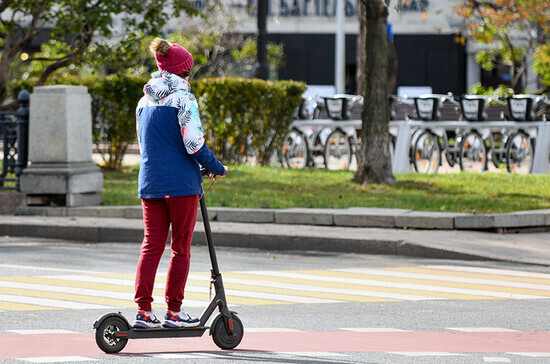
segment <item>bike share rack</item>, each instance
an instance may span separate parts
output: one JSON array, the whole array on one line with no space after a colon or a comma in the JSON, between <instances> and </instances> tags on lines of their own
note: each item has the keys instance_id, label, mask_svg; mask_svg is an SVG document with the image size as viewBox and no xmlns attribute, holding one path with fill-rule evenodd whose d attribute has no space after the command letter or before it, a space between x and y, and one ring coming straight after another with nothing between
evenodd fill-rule
<instances>
[{"instance_id":1,"label":"bike share rack","mask_svg":"<svg viewBox=\"0 0 550 364\"><path fill-rule=\"evenodd\" d=\"M432 122L412 120L397 120L388 122L390 127L397 129L397 134L394 157L392 165L392 173L411 173L411 167L409 155L411 143L411 131L420 128L424 129L429 128L438 128L448 129L463 128L466 130L478 128L486 128L498 130L504 128L516 129L537 128L537 133L533 161L533 167L531 173L538 174L544 174L550 172L550 163L549 159L550 151L550 122L546 121L527 121L523 122L501 121L468 122L464 121L436 121ZM345 120L337 121L337 124L331 119L316 119L314 120L297 120L293 122L292 126L302 127L307 126L322 126L335 127L336 125L343 127L353 127L360 130L362 126L362 120Z\"/></svg>"},{"instance_id":2,"label":"bike share rack","mask_svg":"<svg viewBox=\"0 0 550 364\"><path fill-rule=\"evenodd\" d=\"M502 121L489 121L477 122L455 121L436 121L432 122L412 120L401 120L397 121L390 121L390 127L393 126L398 128L394 158L392 165L392 169L393 173L411 173L411 168L409 155L411 143L411 131L418 128L425 129L429 128L451 130L458 128L468 130L478 128L487 128L493 130L497 130L505 128L510 129L526 129L537 128L537 134L533 162L533 166L530 173L541 174L550 172L550 163L549 159L550 151L550 123L547 121L526 121L522 122Z\"/></svg>"}]
</instances>

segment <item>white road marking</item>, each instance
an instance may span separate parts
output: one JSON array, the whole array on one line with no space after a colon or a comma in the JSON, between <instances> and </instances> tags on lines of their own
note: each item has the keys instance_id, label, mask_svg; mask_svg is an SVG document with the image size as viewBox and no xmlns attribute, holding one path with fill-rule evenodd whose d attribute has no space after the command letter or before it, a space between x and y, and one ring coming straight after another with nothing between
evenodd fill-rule
<instances>
[{"instance_id":1,"label":"white road marking","mask_svg":"<svg viewBox=\"0 0 550 364\"><path fill-rule=\"evenodd\" d=\"M513 288L532 289L537 290L550 291L550 285L545 285L497 280L483 279L476 279L472 278L418 273L384 270L357 268L350 269L338 269L333 271L353 273L358 273L398 278L417 279L436 281L486 285ZM445 292L439 289L445 289L450 292L460 293L465 292L471 292L463 294L473 294L506 298L529 299L540 298L547 298L547 296L542 296L527 294L522 294L505 292L487 291L480 289L474 289L448 288L431 284L432 290L436 289ZM395 283L383 281L383 283L391 285ZM411 286L422 287L422 285L410 284Z\"/></svg>"},{"instance_id":2,"label":"white road marking","mask_svg":"<svg viewBox=\"0 0 550 364\"><path fill-rule=\"evenodd\" d=\"M499 357L483 357L483 361L485 362L494 363L511 363L511 361L509 358Z\"/></svg>"},{"instance_id":3,"label":"white road marking","mask_svg":"<svg viewBox=\"0 0 550 364\"><path fill-rule=\"evenodd\" d=\"M304 332L304 331L292 329L284 328L248 328L248 327L244 330L247 332L265 332L269 333L276 332Z\"/></svg>"},{"instance_id":4,"label":"white road marking","mask_svg":"<svg viewBox=\"0 0 550 364\"><path fill-rule=\"evenodd\" d=\"M399 355L410 356L464 356L468 354L459 353L443 352L421 352L423 351L415 352L407 352L404 351L400 352L387 352L387 353Z\"/></svg>"},{"instance_id":5,"label":"white road marking","mask_svg":"<svg viewBox=\"0 0 550 364\"><path fill-rule=\"evenodd\" d=\"M35 330L7 330L5 331L9 332L22 335L27 335L46 334L73 334L78 332L68 330L52 329L37 329Z\"/></svg>"},{"instance_id":6,"label":"white road marking","mask_svg":"<svg viewBox=\"0 0 550 364\"><path fill-rule=\"evenodd\" d=\"M507 329L508 328L487 327L463 327L461 328L446 328L449 330L463 332L519 332L519 330Z\"/></svg>"},{"instance_id":7,"label":"white road marking","mask_svg":"<svg viewBox=\"0 0 550 364\"><path fill-rule=\"evenodd\" d=\"M336 300L297 296L296 295L276 294L271 293L229 289L225 288L226 295L233 296L269 300L283 301L297 303L318 303L332 303L343 302L340 300ZM108 284L124 286L134 286L135 284L134 280L116 279L117 278L100 277L77 275L63 275L59 276L48 276L43 278L59 279L73 281L94 283L101 284ZM185 292L192 292L205 294L209 294L209 279L201 275L201 279L206 283L204 287L195 286L187 284L185 288ZM155 284L155 288L159 288L164 289L165 284L159 282ZM195 279L194 275L190 274L188 279ZM264 286L273 286L270 284L264 284ZM227 282L228 278L223 280Z\"/></svg>"},{"instance_id":8,"label":"white road marking","mask_svg":"<svg viewBox=\"0 0 550 364\"><path fill-rule=\"evenodd\" d=\"M17 359L20 360L35 363L48 363L67 362L71 362L94 361L99 361L99 359L77 356L66 356L62 357L44 357L26 358Z\"/></svg>"},{"instance_id":9,"label":"white road marking","mask_svg":"<svg viewBox=\"0 0 550 364\"><path fill-rule=\"evenodd\" d=\"M507 352L509 353L505 353L505 354L522 356L533 357L550 357L550 352Z\"/></svg>"},{"instance_id":10,"label":"white road marking","mask_svg":"<svg viewBox=\"0 0 550 364\"><path fill-rule=\"evenodd\" d=\"M453 271L465 272L486 274L505 275L533 278L546 279L550 280L550 274L533 272L521 271L502 269L489 268L477 267L457 266L443 265L430 265L425 268L434 269L439 269Z\"/></svg>"},{"instance_id":11,"label":"white road marking","mask_svg":"<svg viewBox=\"0 0 550 364\"><path fill-rule=\"evenodd\" d=\"M19 303L25 302L26 303L31 303L34 305L52 307L60 308L77 309L102 309L113 308L113 306L102 305L96 304L82 303L71 301L65 301L52 299L33 297L31 298L27 296L14 295L10 295L0 294L0 301L4 301L8 302Z\"/></svg>"},{"instance_id":12,"label":"white road marking","mask_svg":"<svg viewBox=\"0 0 550 364\"><path fill-rule=\"evenodd\" d=\"M399 329L395 328L380 328L374 327L372 328L341 328L339 329L344 331L361 332L375 332L373 333L380 332L411 332L413 331Z\"/></svg>"},{"instance_id":13,"label":"white road marking","mask_svg":"<svg viewBox=\"0 0 550 364\"><path fill-rule=\"evenodd\" d=\"M479 295L500 298L520 298L524 299L547 298L543 296L530 295L493 291L487 291L478 289L462 288L446 287L434 285L429 285L382 281L366 279L357 279L306 274L286 272L270 271L257 271L253 272L245 272L248 274L254 274L278 277L312 280L321 280L331 282L374 286L388 288L393 288L415 290L421 290L433 292L440 292L470 295ZM405 277L407 273L400 275L391 273L403 273L370 269L345 269L336 271L353 271L363 273L367 271L371 274ZM439 297L422 296L410 294L408 298L400 298L410 300L423 300L446 299ZM431 280L438 280L437 276L429 276ZM465 283L466 282L457 278L457 282ZM392 298L389 295L384 297ZM550 285L548 289L550 292Z\"/></svg>"}]
</instances>

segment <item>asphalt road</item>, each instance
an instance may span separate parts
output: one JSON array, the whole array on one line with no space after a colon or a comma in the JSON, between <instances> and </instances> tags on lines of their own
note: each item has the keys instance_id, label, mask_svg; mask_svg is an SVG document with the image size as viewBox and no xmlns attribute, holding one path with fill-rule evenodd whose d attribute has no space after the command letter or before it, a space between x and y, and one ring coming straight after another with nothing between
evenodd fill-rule
<instances>
[{"instance_id":1,"label":"asphalt road","mask_svg":"<svg viewBox=\"0 0 550 364\"><path fill-rule=\"evenodd\" d=\"M500 263L418 259L388 256L307 252L288 253L228 248L219 248L217 252L231 308L238 312L246 331L243 341L235 351L219 351L208 335L198 338L131 340L120 355L105 355L96 347L92 324L102 313L119 311L131 320L136 311L132 301L133 279L139 248L137 244L90 244L31 238L2 237L0 243L0 360L7 363L97 361L124 363L157 362L161 359L187 363L479 363L487 362L550 363L550 321L548 314L550 291L550 271L548 267ZM208 299L209 260L204 246L194 246L186 307L193 315L200 315ZM169 257L167 250L159 269L156 313L163 314L162 285Z\"/></svg>"}]
</instances>

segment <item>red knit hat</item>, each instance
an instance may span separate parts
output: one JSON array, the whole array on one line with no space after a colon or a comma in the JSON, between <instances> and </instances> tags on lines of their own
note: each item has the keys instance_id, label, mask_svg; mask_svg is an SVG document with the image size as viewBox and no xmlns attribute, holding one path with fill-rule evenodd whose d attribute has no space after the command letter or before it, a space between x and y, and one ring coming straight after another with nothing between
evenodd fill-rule
<instances>
[{"instance_id":1,"label":"red knit hat","mask_svg":"<svg viewBox=\"0 0 550 364\"><path fill-rule=\"evenodd\" d=\"M177 44L172 44L165 57L155 52L155 59L157 63L159 70L164 70L169 72L173 74L179 75L189 70L193 67L194 63L193 57L186 49L181 46Z\"/></svg>"}]
</instances>

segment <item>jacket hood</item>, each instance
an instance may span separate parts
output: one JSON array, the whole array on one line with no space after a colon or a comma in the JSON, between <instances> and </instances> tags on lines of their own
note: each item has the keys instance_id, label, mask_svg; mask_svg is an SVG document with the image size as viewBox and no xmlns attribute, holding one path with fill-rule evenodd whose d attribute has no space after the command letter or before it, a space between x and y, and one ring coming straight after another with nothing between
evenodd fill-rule
<instances>
[{"instance_id":1,"label":"jacket hood","mask_svg":"<svg viewBox=\"0 0 550 364\"><path fill-rule=\"evenodd\" d=\"M163 99L172 94L179 91L184 91L189 92L191 87L187 81L178 76L166 71L163 70L154 72L151 76L151 78L144 87L144 94L152 97L155 101Z\"/></svg>"}]
</instances>

